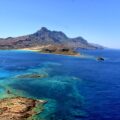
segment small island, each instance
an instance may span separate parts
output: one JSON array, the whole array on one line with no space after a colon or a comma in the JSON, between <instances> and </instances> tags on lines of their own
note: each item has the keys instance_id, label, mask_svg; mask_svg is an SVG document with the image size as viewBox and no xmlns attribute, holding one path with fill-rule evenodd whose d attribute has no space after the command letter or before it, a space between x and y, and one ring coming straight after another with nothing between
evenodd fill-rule
<instances>
[{"instance_id":1,"label":"small island","mask_svg":"<svg viewBox=\"0 0 120 120\"><path fill-rule=\"evenodd\" d=\"M97 57L97 60L99 61L103 61L106 60L102 57Z\"/></svg>"}]
</instances>

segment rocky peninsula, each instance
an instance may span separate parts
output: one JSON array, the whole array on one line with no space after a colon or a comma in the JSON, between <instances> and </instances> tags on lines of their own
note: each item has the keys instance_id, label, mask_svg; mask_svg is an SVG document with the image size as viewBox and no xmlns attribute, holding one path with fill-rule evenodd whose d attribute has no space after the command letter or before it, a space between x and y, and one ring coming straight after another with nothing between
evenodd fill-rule
<instances>
[{"instance_id":1,"label":"rocky peninsula","mask_svg":"<svg viewBox=\"0 0 120 120\"><path fill-rule=\"evenodd\" d=\"M80 56L80 53L76 52L74 49L62 46L58 45L54 46L52 45L48 45L50 46L45 46L39 47L41 46L27 48L21 49L24 50L28 50L42 53L56 54L61 55L65 55L76 56Z\"/></svg>"}]
</instances>

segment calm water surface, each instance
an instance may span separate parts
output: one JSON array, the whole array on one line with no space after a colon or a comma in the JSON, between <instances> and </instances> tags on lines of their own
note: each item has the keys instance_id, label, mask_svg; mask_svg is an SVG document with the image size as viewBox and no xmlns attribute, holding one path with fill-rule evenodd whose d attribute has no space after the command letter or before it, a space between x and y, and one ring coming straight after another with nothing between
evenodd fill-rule
<instances>
[{"instance_id":1,"label":"calm water surface","mask_svg":"<svg viewBox=\"0 0 120 120\"><path fill-rule=\"evenodd\" d=\"M50 120L120 120L120 50L94 50L96 51L90 50L80 50L81 54L91 55L87 57L74 57L58 55L42 54L34 52L26 51L9 51L0 51L0 98L10 97L6 91L9 90L16 96L21 96L39 99L45 99L49 101L45 106L45 110L41 114L37 116L37 120L41 119ZM19 75L24 75L27 74L43 74L47 76L46 78L34 79L26 78L28 79L21 79L16 77ZM95 56L102 56L105 58L105 62L100 62L96 61Z\"/></svg>"}]
</instances>

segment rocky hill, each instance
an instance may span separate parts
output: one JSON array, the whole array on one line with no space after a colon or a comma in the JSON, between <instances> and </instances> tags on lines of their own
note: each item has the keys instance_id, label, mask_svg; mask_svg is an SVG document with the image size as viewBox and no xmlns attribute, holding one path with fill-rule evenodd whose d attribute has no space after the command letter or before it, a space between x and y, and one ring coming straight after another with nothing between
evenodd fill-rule
<instances>
[{"instance_id":1,"label":"rocky hill","mask_svg":"<svg viewBox=\"0 0 120 120\"><path fill-rule=\"evenodd\" d=\"M0 38L0 49L15 49L26 48L38 46L45 46L49 45L56 46L61 46L69 48L74 48L91 49L101 49L104 47L93 44L90 44L88 41L81 37L71 38L70 38L63 33L64 32L58 31L53 31L46 29L48 28L42 27L41 29L34 33L29 35L17 37L10 37L3 39L4 38Z\"/></svg>"}]
</instances>

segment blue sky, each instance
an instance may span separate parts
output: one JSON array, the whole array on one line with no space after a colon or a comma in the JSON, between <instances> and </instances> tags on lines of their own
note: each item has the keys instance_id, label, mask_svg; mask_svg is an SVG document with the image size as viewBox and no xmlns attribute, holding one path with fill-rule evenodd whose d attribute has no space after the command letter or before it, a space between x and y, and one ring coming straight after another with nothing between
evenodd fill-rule
<instances>
[{"instance_id":1,"label":"blue sky","mask_svg":"<svg viewBox=\"0 0 120 120\"><path fill-rule=\"evenodd\" d=\"M120 0L0 0L0 38L2 37L15 36L25 35L31 33L32 33L38 30L43 26L47 27L48 29L55 30L59 30L64 32L70 37L82 36L90 42L99 44L113 48L120 48Z\"/></svg>"}]
</instances>

